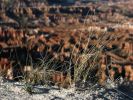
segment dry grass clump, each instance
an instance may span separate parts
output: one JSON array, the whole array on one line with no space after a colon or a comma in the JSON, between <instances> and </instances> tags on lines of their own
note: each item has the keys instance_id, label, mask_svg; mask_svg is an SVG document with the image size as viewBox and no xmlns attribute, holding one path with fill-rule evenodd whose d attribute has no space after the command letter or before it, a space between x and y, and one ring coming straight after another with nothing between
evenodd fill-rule
<instances>
[{"instance_id":1,"label":"dry grass clump","mask_svg":"<svg viewBox=\"0 0 133 100\"><path fill-rule=\"evenodd\" d=\"M83 80L81 81L86 82L88 77L92 77L90 75L94 76L93 75L95 76L96 74L95 71L98 67L97 64L99 63L96 63L98 59L98 53L97 53L93 55L89 54L82 54L80 60L80 61L75 67L74 74L75 82L79 80ZM94 70L95 75L93 73Z\"/></svg>"},{"instance_id":2,"label":"dry grass clump","mask_svg":"<svg viewBox=\"0 0 133 100\"><path fill-rule=\"evenodd\" d=\"M41 69L37 68L34 69L30 66L25 66L27 67L27 71L26 69L24 76L24 80L23 81L27 83L25 84L29 83L27 84L37 85L41 84L42 85L48 85L53 84L59 86L59 87L68 88L71 86L72 82L71 76L65 75L61 72L53 70L47 70L43 68L44 69L40 68Z\"/></svg>"},{"instance_id":3,"label":"dry grass clump","mask_svg":"<svg viewBox=\"0 0 133 100\"><path fill-rule=\"evenodd\" d=\"M81 82L86 82L90 80L93 81L97 81L97 83L99 79L100 83L103 83L105 81L106 77L106 72L105 74L106 66L107 65L101 65L101 56L103 55L102 50L103 52L104 45L108 44L109 42L109 40L105 40L108 35L106 33L100 34L98 38L94 43L95 43L91 48L87 48L88 45L93 42L90 38L92 35L91 33L90 36L88 39L88 41L85 47L84 52L77 57L77 61L74 68L74 81L75 83L80 81ZM93 35L95 35L94 32Z\"/></svg>"},{"instance_id":4,"label":"dry grass clump","mask_svg":"<svg viewBox=\"0 0 133 100\"><path fill-rule=\"evenodd\" d=\"M104 45L105 45L110 42L109 41L105 41L106 37L109 36L105 33L101 34L100 33L98 39L96 40L94 45L90 48L88 48L88 45L92 44L94 41L91 40L91 36L96 34L92 33L89 33L90 35L88 39L86 44L84 44L84 50L83 52L79 54L78 52L76 55L76 61L75 58L75 57L71 56L70 61L68 62L69 64L63 68L63 72L52 70L57 68L50 67L55 65L51 65L56 63L56 62L54 63L54 60L52 60L47 63L42 59L41 61L41 65L37 65L36 69L29 66L25 67L27 68L25 72L26 72L25 77L26 81L33 84L41 82L44 83L52 82L53 83L56 85L67 88L73 84L77 84L77 82L85 82L89 80L93 81L97 81L98 83L98 79L102 84L105 81L106 77L106 72L105 74L106 66L107 65L101 65L101 55L103 54L102 52ZM72 52L71 50L71 54L75 54L75 47L74 45ZM72 68L72 63L74 63L74 70L70 69ZM74 72L74 74L70 74L72 73L73 70ZM64 74L64 72L67 72L67 74ZM75 62L71 62L74 60Z\"/></svg>"},{"instance_id":5,"label":"dry grass clump","mask_svg":"<svg viewBox=\"0 0 133 100\"><path fill-rule=\"evenodd\" d=\"M26 81L26 83L36 84L40 84L45 83L45 79L46 75L45 76L46 72L44 68L35 68L34 70L32 66L25 66L24 73L24 81Z\"/></svg>"},{"instance_id":6,"label":"dry grass clump","mask_svg":"<svg viewBox=\"0 0 133 100\"><path fill-rule=\"evenodd\" d=\"M40 60L40 64L37 64L34 69L33 66L25 66L24 69L24 79L23 81L29 84L35 85L36 83L36 85L40 84L47 85L53 84L58 86L61 87L67 88L71 86L72 83L70 82L72 82L71 77L69 74L64 74L63 72L57 71L56 71L52 68L54 67L50 68L52 66L50 65L54 63L53 62L52 60L46 63L44 60Z\"/></svg>"}]
</instances>

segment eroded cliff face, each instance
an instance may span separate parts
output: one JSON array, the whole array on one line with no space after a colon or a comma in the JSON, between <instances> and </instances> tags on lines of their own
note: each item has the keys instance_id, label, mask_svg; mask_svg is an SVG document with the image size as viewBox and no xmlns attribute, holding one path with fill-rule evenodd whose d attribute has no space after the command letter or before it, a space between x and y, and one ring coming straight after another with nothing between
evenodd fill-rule
<instances>
[{"instance_id":1,"label":"eroded cliff face","mask_svg":"<svg viewBox=\"0 0 133 100\"><path fill-rule=\"evenodd\" d=\"M63 68L67 69L68 63L72 57L72 71L74 70L73 66L79 57L79 63L82 62L82 58L84 51L87 52L93 47L99 49L102 45L103 47L100 54L98 63L99 63L101 67L99 70L102 70L100 82L105 81L106 77L107 66L113 61L113 62L109 67L109 72L112 78L122 76L132 81L133 81L133 67L132 69L133 63L133 18L126 13L131 14L132 8L131 3L127 2L107 5L100 3L95 4L89 3L88 5L74 6L48 6L44 3L40 3L36 4L35 2L31 3L37 6L29 6L31 2L20 3L23 7L16 5L20 2L18 0L14 5L9 7L3 7L1 3L0 18L0 65L1 63L0 69L2 73L6 73L4 77L11 79L15 76L24 72L23 68L31 63L31 58L33 64L37 63L39 59L45 58L47 62L51 59L53 59L53 63L57 62L58 66L54 66L55 69L59 71ZM88 64L91 63L87 60Z\"/></svg>"}]
</instances>

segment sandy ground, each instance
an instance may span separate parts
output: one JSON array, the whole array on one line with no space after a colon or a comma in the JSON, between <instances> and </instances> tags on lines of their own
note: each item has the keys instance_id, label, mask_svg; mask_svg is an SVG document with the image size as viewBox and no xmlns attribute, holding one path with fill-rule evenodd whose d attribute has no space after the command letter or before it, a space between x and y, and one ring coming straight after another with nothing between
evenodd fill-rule
<instances>
[{"instance_id":1,"label":"sandy ground","mask_svg":"<svg viewBox=\"0 0 133 100\"><path fill-rule=\"evenodd\" d=\"M75 88L65 89L54 86L34 86L33 89L34 93L32 95L28 93L24 90L24 86L26 86L22 83L16 82L10 82L1 80L0 85L0 100L133 100L133 89L130 89L133 87L128 87L124 88L124 86L120 87L111 86L111 84L109 84L108 88L104 87L99 87L101 86L95 85L93 88L89 89L89 88L85 90L75 90Z\"/></svg>"}]
</instances>

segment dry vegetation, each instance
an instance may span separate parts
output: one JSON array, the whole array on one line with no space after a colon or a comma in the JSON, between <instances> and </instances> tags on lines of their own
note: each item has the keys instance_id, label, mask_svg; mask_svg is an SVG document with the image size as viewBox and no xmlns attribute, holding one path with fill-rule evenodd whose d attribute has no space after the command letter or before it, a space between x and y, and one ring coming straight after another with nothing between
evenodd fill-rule
<instances>
[{"instance_id":1,"label":"dry vegetation","mask_svg":"<svg viewBox=\"0 0 133 100\"><path fill-rule=\"evenodd\" d=\"M71 6L65 7L59 6L55 7L51 6L39 6L39 3L36 8L26 7L15 7L15 5L9 8L4 8L0 10L0 19L1 23L0 30L0 71L1 75L7 79L14 80L19 80L21 79L27 83L25 84L55 84L61 87L67 88L74 84L80 83L84 83L88 81L98 82L103 86L108 78L113 81L118 78L122 77L129 81L133 81L133 20L130 14L131 6L128 2L126 3L121 3L109 5L101 4L102 3L94 4L91 3L86 6ZM127 10L125 6L129 8L126 13L123 11Z\"/></svg>"}]
</instances>

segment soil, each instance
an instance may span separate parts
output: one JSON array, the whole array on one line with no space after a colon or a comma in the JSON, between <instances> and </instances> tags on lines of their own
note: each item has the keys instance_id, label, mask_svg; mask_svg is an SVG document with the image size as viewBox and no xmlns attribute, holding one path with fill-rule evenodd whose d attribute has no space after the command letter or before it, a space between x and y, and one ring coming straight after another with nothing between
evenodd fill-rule
<instances>
[{"instance_id":1,"label":"soil","mask_svg":"<svg viewBox=\"0 0 133 100\"><path fill-rule=\"evenodd\" d=\"M130 90L129 91L129 86L133 87L130 85L126 86L126 85L115 86L114 83L112 87L110 84L110 81L108 84L107 82L105 86L99 86L97 83L92 89L92 87L85 90L79 89L78 91L76 88L72 87L68 89L58 88L60 87L54 86L43 86L39 85L37 86L33 86L32 89L33 93L31 94L30 94L24 89L25 87L24 83L20 82L11 82L4 80L3 82L1 79L0 86L0 96L1 100L133 100L133 93L132 89Z\"/></svg>"}]
</instances>

